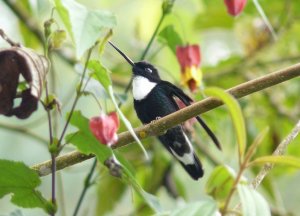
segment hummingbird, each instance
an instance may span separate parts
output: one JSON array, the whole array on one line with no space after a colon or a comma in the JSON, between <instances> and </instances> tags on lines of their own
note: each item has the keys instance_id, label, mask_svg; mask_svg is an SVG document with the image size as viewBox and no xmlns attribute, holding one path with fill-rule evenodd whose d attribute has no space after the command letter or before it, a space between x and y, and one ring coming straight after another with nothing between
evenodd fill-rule
<instances>
[{"instance_id":1,"label":"hummingbird","mask_svg":"<svg viewBox=\"0 0 300 216\"><path fill-rule=\"evenodd\" d=\"M179 106L176 102L175 98L180 99L187 107L194 101L179 88L173 84L160 78L158 70L151 64L145 61L134 62L117 47L113 43L109 41L110 45L132 66L133 77L132 82L132 91L134 102L134 107L138 117L143 124L147 124L160 118L170 114L179 110ZM190 140L184 131L182 125L178 125L167 130L164 134L157 137L166 149L175 157L190 176L195 180L197 180L203 176L204 172L202 165L194 150ZM197 120L211 138L218 148L221 149L218 139L202 119L198 116L195 116Z\"/></svg>"}]
</instances>

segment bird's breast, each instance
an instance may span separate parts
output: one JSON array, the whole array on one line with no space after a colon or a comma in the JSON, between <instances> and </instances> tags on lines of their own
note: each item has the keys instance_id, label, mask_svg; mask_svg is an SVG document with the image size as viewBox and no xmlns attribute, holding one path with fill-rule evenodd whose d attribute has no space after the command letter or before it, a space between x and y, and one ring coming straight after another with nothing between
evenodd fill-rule
<instances>
[{"instance_id":1,"label":"bird's breast","mask_svg":"<svg viewBox=\"0 0 300 216\"><path fill-rule=\"evenodd\" d=\"M148 95L157 84L157 83L149 81L147 78L140 76L135 76L133 79L133 85L132 83L133 90L132 88L133 94L133 96L135 100L142 100L148 96Z\"/></svg>"}]
</instances>

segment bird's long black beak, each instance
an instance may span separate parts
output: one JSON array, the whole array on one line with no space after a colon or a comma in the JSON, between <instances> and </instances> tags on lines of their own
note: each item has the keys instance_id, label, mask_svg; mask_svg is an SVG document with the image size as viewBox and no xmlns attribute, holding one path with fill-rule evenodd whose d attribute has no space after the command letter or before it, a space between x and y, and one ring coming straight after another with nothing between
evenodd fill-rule
<instances>
[{"instance_id":1,"label":"bird's long black beak","mask_svg":"<svg viewBox=\"0 0 300 216\"><path fill-rule=\"evenodd\" d=\"M135 65L133 61L126 55L117 47L110 41L108 41L111 46L120 54L121 54L128 63L134 67Z\"/></svg>"}]
</instances>

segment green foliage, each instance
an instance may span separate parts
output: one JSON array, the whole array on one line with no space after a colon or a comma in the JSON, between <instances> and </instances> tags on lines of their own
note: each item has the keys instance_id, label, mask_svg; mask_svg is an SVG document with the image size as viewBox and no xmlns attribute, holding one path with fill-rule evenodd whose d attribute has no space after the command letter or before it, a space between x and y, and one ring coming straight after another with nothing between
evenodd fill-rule
<instances>
[{"instance_id":1,"label":"green foliage","mask_svg":"<svg viewBox=\"0 0 300 216\"><path fill-rule=\"evenodd\" d=\"M234 181L236 177L236 175L235 171L231 168L227 166L222 165L215 168L211 174L206 184L206 192L214 198L220 202L224 202L233 186Z\"/></svg>"},{"instance_id":2,"label":"green foliage","mask_svg":"<svg viewBox=\"0 0 300 216\"><path fill-rule=\"evenodd\" d=\"M58 0L54 1L57 11L60 16L70 35L76 46L76 55L79 59L83 55L85 51L95 44L101 34L103 34L103 30L109 28L113 28L116 24L116 19L113 14L107 11L91 10L80 4L74 1L70 0L63 0L65 1Z\"/></svg>"},{"instance_id":3,"label":"green foliage","mask_svg":"<svg viewBox=\"0 0 300 216\"><path fill-rule=\"evenodd\" d=\"M77 130L70 133L67 129L67 136L63 136L65 142L73 144L82 154L95 154L99 162L103 163L114 155L120 164L122 175L118 178L109 175L109 170L100 165L101 171L93 176L98 188L97 215L111 214L146 215L213 215L233 211L241 215L270 215L270 206L275 206L281 210L280 215L297 215L299 211L299 195L291 183L298 184L300 163L299 136L287 148L284 156L272 156L274 150L291 131L300 116L299 107L299 95L300 87L298 78L251 95L237 101L221 89L226 89L297 63L300 55L300 32L299 17L300 1L272 1L266 0L248 1L243 13L234 18L228 15L223 1L216 2L211 0L177 1L170 0L156 1L111 1L55 0L51 1L55 8L53 12L49 1L1 1L0 8L4 12L2 29L14 40L24 46L40 51L46 46L40 38L47 38L51 60L51 70L48 77L49 96L47 105L51 106L63 104L62 115L67 112L73 100L71 96L76 90L78 76L77 69L87 64L90 74L80 87L88 86L94 82L85 83L91 77L104 87L106 94L86 89L77 96L93 95L103 110L117 110L122 122L119 132L129 130L141 146L132 128L142 125L135 115L132 103L132 95L124 91L132 75L128 64L109 48L105 49L108 40L112 39L130 58L135 59L143 53L155 29L159 30L147 54L149 62L157 67L162 78L176 84L181 83L178 63L174 57L177 45L197 43L201 46L201 69L203 73L203 88L208 96L213 96L224 102L228 110L220 108L212 110L203 116L222 144L222 153L210 147L208 138L197 131L191 133L191 137L200 137L205 147L201 158L206 177L197 182L192 182L177 163L167 153L154 137L142 141L150 157L147 162L137 145L131 145L113 150L102 144L90 133L88 116L100 110L89 97L80 97L70 124ZM59 143L59 136L66 122L60 121L59 109L52 109L53 142L49 143L45 110L40 106L36 116L22 122L12 118L0 117L0 135L5 151L1 151L1 157L22 159L28 156L28 148L33 156L42 152L33 140L42 141L50 145L41 147L50 152L43 159L48 158L50 153L62 155L69 150L63 143ZM21 207L30 208L36 207L41 208L46 212L54 212L56 208L42 196L37 187L44 193L51 191L51 184L42 184L37 174L21 163L9 162L0 160L0 197L12 195L11 202ZM255 191L248 185L266 163L276 167L259 186L260 192ZM78 180L87 175L74 168L76 176L71 183L62 175L64 184L74 184L70 187L63 187L65 194L79 193ZM57 196L57 215L62 214L62 202L67 210L66 215L70 215L75 205L72 199L67 199L63 203ZM75 63L74 57L81 58L87 50L93 46L92 61ZM90 205L90 199L94 199L93 192L83 200L80 215L86 210L94 212ZM165 15L160 28L155 28L162 10ZM201 93L194 94L190 92L189 96L195 100L202 99ZM24 17L17 14L7 3L20 9ZM18 86L18 92L26 87L22 79ZM277 41L270 33L270 29L274 29L277 36ZM49 21L49 29L43 29L45 20ZM7 204L5 200L0 202L0 209ZM238 145L239 164L237 161L236 140ZM215 167L214 156L218 159L219 166ZM185 204L181 205L174 197L180 201L184 200ZM175 194L168 194L170 187ZM21 211L10 214L22 215ZM220 88L209 88L216 85ZM22 139L26 136L31 140ZM110 12L101 10L107 8ZM122 101L122 107L117 106ZM169 179L166 185L166 175ZM228 205L224 211L226 201ZM268 134L266 128L270 128Z\"/></svg>"},{"instance_id":4,"label":"green foliage","mask_svg":"<svg viewBox=\"0 0 300 216\"><path fill-rule=\"evenodd\" d=\"M237 188L241 202L243 215L246 216L256 216L258 215L271 216L271 212L268 204L263 196L253 189L248 186L240 184L237 187Z\"/></svg>"},{"instance_id":5,"label":"green foliage","mask_svg":"<svg viewBox=\"0 0 300 216\"><path fill-rule=\"evenodd\" d=\"M175 31L174 26L170 25L168 26L167 26L162 30L161 31L158 36L160 38L158 38L161 42L161 43L165 44L171 49L175 56L176 54L176 46L184 45L183 44L183 42L178 33Z\"/></svg>"},{"instance_id":6,"label":"green foliage","mask_svg":"<svg viewBox=\"0 0 300 216\"><path fill-rule=\"evenodd\" d=\"M90 75L96 80L104 87L108 94L108 89L112 84L109 74L108 70L98 61L96 60L90 60L88 64L88 68L91 72L91 74Z\"/></svg>"},{"instance_id":7,"label":"green foliage","mask_svg":"<svg viewBox=\"0 0 300 216\"><path fill-rule=\"evenodd\" d=\"M216 215L217 213L217 204L213 199L207 198L201 201L189 203L170 212L160 214L156 214L156 216L166 216L164 215L173 216L183 216L181 215L196 216L200 215L203 216L209 216Z\"/></svg>"},{"instance_id":8,"label":"green foliage","mask_svg":"<svg viewBox=\"0 0 300 216\"><path fill-rule=\"evenodd\" d=\"M246 146L246 132L244 120L241 109L238 103L234 98L234 97L229 94L220 88L211 87L204 90L205 94L216 97L222 101L228 108L230 114L232 118L233 123L236 133L237 141L239 149L239 156L241 162L243 158Z\"/></svg>"},{"instance_id":9,"label":"green foliage","mask_svg":"<svg viewBox=\"0 0 300 216\"><path fill-rule=\"evenodd\" d=\"M99 186L97 190L98 192L96 210L96 215L103 215L108 212L113 210L113 209L118 203L123 195L126 188L126 184L123 184L122 182L115 178L111 176L106 176L100 179L102 180L99 182Z\"/></svg>"},{"instance_id":10,"label":"green foliage","mask_svg":"<svg viewBox=\"0 0 300 216\"><path fill-rule=\"evenodd\" d=\"M45 212L49 213L54 211L53 207L42 195L36 188L42 183L36 172L32 170L23 163L21 162L17 162L6 160L0 160L0 198L8 194L12 194L11 202L18 206L25 208L42 208Z\"/></svg>"},{"instance_id":11,"label":"green foliage","mask_svg":"<svg viewBox=\"0 0 300 216\"><path fill-rule=\"evenodd\" d=\"M98 160L103 164L112 154L112 150L105 145L101 145L91 132L89 128L89 122L87 118L82 115L80 111L75 111L71 119L70 123L79 129L79 131L66 135L66 141L73 144L77 147L79 151L85 154L95 154ZM122 165L122 179L126 184L130 184L133 188L146 202L155 212L160 212L160 207L159 203L156 198L152 195L143 190L142 188L135 179L130 170L125 167L123 162Z\"/></svg>"},{"instance_id":12,"label":"green foliage","mask_svg":"<svg viewBox=\"0 0 300 216\"><path fill-rule=\"evenodd\" d=\"M74 126L79 129L79 131L67 135L66 138L66 142L74 144L78 149L81 152L85 154L95 154L98 160L102 163L110 156L111 156L111 149L104 145L100 144L100 143L91 132L89 126L89 120L85 117L84 117L80 111L75 111L72 116L70 123Z\"/></svg>"},{"instance_id":13,"label":"green foliage","mask_svg":"<svg viewBox=\"0 0 300 216\"><path fill-rule=\"evenodd\" d=\"M265 164L267 163L280 164L289 166L294 167L300 169L300 159L296 157L290 156L262 156L264 157L259 157L254 160L250 163L249 162L249 166Z\"/></svg>"}]
</instances>

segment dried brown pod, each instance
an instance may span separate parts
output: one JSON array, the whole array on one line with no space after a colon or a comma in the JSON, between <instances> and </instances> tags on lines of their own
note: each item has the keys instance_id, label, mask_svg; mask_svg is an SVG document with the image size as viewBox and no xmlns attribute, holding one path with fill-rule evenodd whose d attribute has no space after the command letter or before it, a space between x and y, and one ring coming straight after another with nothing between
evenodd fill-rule
<instances>
[{"instance_id":1,"label":"dried brown pod","mask_svg":"<svg viewBox=\"0 0 300 216\"><path fill-rule=\"evenodd\" d=\"M0 114L8 116L12 116L14 115L19 118L22 119L28 118L37 108L39 99L40 99L46 74L48 70L48 62L46 58L38 54L32 50L24 47L13 46L13 47L5 49L0 49ZM18 85L21 79L21 75L27 83L28 88L22 90L21 92L17 93ZM22 96L21 97L21 102L19 106L14 106L14 101L18 95Z\"/></svg>"}]
</instances>

